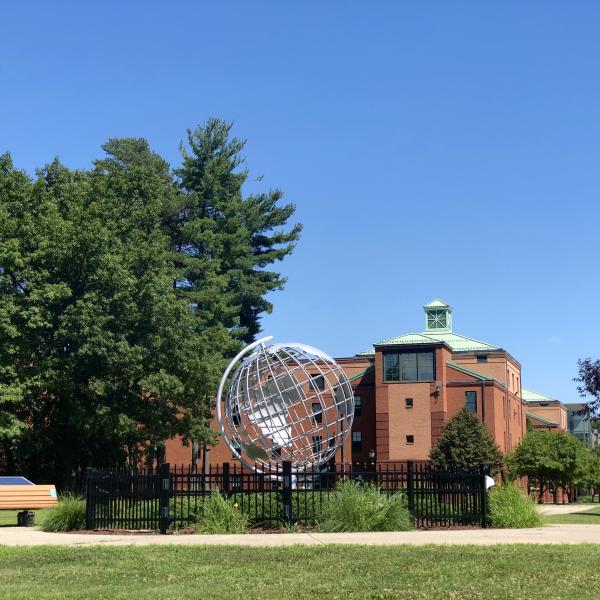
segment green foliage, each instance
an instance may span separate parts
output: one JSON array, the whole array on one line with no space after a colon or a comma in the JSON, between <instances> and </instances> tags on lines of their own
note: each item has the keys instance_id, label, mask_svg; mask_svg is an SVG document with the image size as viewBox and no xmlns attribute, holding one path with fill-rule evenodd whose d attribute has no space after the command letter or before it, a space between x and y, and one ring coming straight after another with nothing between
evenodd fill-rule
<instances>
[{"instance_id":1,"label":"green foliage","mask_svg":"<svg viewBox=\"0 0 600 600\"><path fill-rule=\"evenodd\" d=\"M413 520L408 510L404 495L399 493L390 495L381 492L379 488L371 484L361 484L350 480L339 483L334 492L330 494L324 504L319 525L320 530L326 532L394 531L406 531L414 528Z\"/></svg>"},{"instance_id":2,"label":"green foliage","mask_svg":"<svg viewBox=\"0 0 600 600\"><path fill-rule=\"evenodd\" d=\"M283 511L283 506L280 493L276 491L271 492L257 493L242 493L234 494L229 498L247 517L249 521L252 525L265 525L273 521L277 522L281 518Z\"/></svg>"},{"instance_id":3,"label":"green foliage","mask_svg":"<svg viewBox=\"0 0 600 600\"><path fill-rule=\"evenodd\" d=\"M279 273L266 270L267 266L284 258L292 251L301 231L301 225L295 225L287 232L283 228L296 209L293 204L279 205L284 193L277 189L262 193L245 196L242 189L248 178L248 170L241 168L244 160L241 154L246 142L230 136L232 124L211 118L205 125L188 132L187 149L182 144L183 163L177 173L185 200L185 211L180 211L169 223L171 234L179 259L185 266L186 292L194 303L199 314L205 314L208 306L210 315L215 315L212 309L213 293L207 300L205 287L208 280L220 292L223 303L218 315L222 322L236 329L238 335L249 343L260 330L260 314L272 311L272 305L265 299L268 293L283 287L285 280Z\"/></svg>"},{"instance_id":4,"label":"green foliage","mask_svg":"<svg viewBox=\"0 0 600 600\"><path fill-rule=\"evenodd\" d=\"M593 496L589 495L585 496L581 496L577 497L576 502L578 504L589 504L596 503L596 502Z\"/></svg>"},{"instance_id":5,"label":"green foliage","mask_svg":"<svg viewBox=\"0 0 600 600\"><path fill-rule=\"evenodd\" d=\"M581 397L587 400L584 411L589 418L597 417L600 410L600 360L592 360L590 357L582 360L578 360L578 376L573 380L578 383L577 389Z\"/></svg>"},{"instance_id":6,"label":"green foliage","mask_svg":"<svg viewBox=\"0 0 600 600\"><path fill-rule=\"evenodd\" d=\"M42 530L48 532L61 532L84 529L86 522L86 504L85 499L71 495L63 495L56 506L45 510L41 513L41 521L40 525Z\"/></svg>"},{"instance_id":7,"label":"green foliage","mask_svg":"<svg viewBox=\"0 0 600 600\"><path fill-rule=\"evenodd\" d=\"M273 524L282 521L283 515L283 504L280 492L274 492L234 494L231 497L232 501L237 504L242 512L248 516L249 522L255 525ZM293 518L307 525L314 524L321 519L322 507L327 498L327 494L320 491L313 491L293 490L291 501Z\"/></svg>"},{"instance_id":8,"label":"green foliage","mask_svg":"<svg viewBox=\"0 0 600 600\"><path fill-rule=\"evenodd\" d=\"M449 421L445 425L440 437L430 452L430 458L434 466L439 469L471 469L484 465L490 467L492 472L497 472L502 464L502 454L487 428L476 415L469 413L466 409L462 409Z\"/></svg>"},{"instance_id":9,"label":"green foliage","mask_svg":"<svg viewBox=\"0 0 600 600\"><path fill-rule=\"evenodd\" d=\"M214 490L205 502L203 511L196 525L196 532L206 534L235 534L246 533L248 529L248 520L247 516L243 514L234 500L224 498L218 490Z\"/></svg>"},{"instance_id":10,"label":"green foliage","mask_svg":"<svg viewBox=\"0 0 600 600\"><path fill-rule=\"evenodd\" d=\"M528 432L521 442L507 458L509 469L509 476L513 478L527 476L531 480L539 482L540 492L540 498L547 487L551 486L555 489L571 485L576 478L585 448L579 440L568 433L543 430Z\"/></svg>"},{"instance_id":11,"label":"green foliage","mask_svg":"<svg viewBox=\"0 0 600 600\"><path fill-rule=\"evenodd\" d=\"M518 528L539 527L543 525L543 517L538 513L534 501L524 493L515 485L511 483L505 483L495 487L489 494L489 513L492 527L501 528Z\"/></svg>"},{"instance_id":12,"label":"green foliage","mask_svg":"<svg viewBox=\"0 0 600 600\"><path fill-rule=\"evenodd\" d=\"M574 475L573 482L576 487L585 489L591 491L591 502L597 494L600 500L600 454L584 446L580 451L578 458L577 466Z\"/></svg>"},{"instance_id":13,"label":"green foliage","mask_svg":"<svg viewBox=\"0 0 600 600\"><path fill-rule=\"evenodd\" d=\"M214 444L216 437L210 426L210 402L227 359L240 348L240 338L257 332L260 313L271 308L264 295L284 285L281 276L264 268L290 253L300 229L286 233L281 229L294 210L293 205L278 206L281 192L243 198L240 191L247 171L235 173L243 143L227 139L230 126L214 119L190 135L190 153L184 152L183 165L177 176L143 139L112 139L102 147L107 154L88 170L72 171L56 160L38 171L34 180L14 167L8 154L0 157L0 414L0 462L31 477L69 487L73 475L88 466L114 465L177 434L200 445Z\"/></svg>"}]
</instances>

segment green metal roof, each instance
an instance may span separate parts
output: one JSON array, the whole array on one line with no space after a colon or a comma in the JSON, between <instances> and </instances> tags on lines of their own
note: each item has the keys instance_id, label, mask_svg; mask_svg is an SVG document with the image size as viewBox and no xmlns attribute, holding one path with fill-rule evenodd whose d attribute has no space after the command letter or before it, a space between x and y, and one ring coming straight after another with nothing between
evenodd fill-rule
<instances>
[{"instance_id":1,"label":"green metal roof","mask_svg":"<svg viewBox=\"0 0 600 600\"><path fill-rule=\"evenodd\" d=\"M484 381L495 381L495 379L467 368L462 365L460 365L451 361L446 361L446 365L454 369L474 377L479 380Z\"/></svg>"},{"instance_id":2,"label":"green metal roof","mask_svg":"<svg viewBox=\"0 0 600 600\"><path fill-rule=\"evenodd\" d=\"M368 373L374 370L374 366L370 364L370 366L361 371L358 372L352 376L348 378L350 382L354 381L358 379Z\"/></svg>"},{"instance_id":3,"label":"green metal roof","mask_svg":"<svg viewBox=\"0 0 600 600\"><path fill-rule=\"evenodd\" d=\"M441 300L436 299L424 306L426 316L431 309L447 310L447 316L448 328L436 330L432 328L420 333L409 333L383 340L374 344L374 346L387 346L428 344L445 343L455 352L466 351L499 351L503 350L501 347L457 334L452 332L451 318L450 314L452 309L449 305ZM362 356L372 356L375 352L373 348L356 354Z\"/></svg>"},{"instance_id":4,"label":"green metal roof","mask_svg":"<svg viewBox=\"0 0 600 600\"><path fill-rule=\"evenodd\" d=\"M370 349L356 353L356 356L372 356L375 354L375 350L373 349Z\"/></svg>"},{"instance_id":5,"label":"green metal roof","mask_svg":"<svg viewBox=\"0 0 600 600\"><path fill-rule=\"evenodd\" d=\"M536 419L543 423L554 426L558 427L558 423L557 423L545 418L533 413L532 413L527 412L527 417Z\"/></svg>"},{"instance_id":6,"label":"green metal roof","mask_svg":"<svg viewBox=\"0 0 600 600\"><path fill-rule=\"evenodd\" d=\"M451 309L450 305L439 299L436 299L425 305L424 306L425 309L430 308L446 308Z\"/></svg>"},{"instance_id":7,"label":"green metal roof","mask_svg":"<svg viewBox=\"0 0 600 600\"><path fill-rule=\"evenodd\" d=\"M529 389L522 388L522 399L528 402L558 402L557 399Z\"/></svg>"},{"instance_id":8,"label":"green metal roof","mask_svg":"<svg viewBox=\"0 0 600 600\"><path fill-rule=\"evenodd\" d=\"M490 344L451 332L440 332L432 333L429 332L425 333L410 333L385 340L375 343L374 346L399 345L406 345L429 344L442 342L446 344L454 351L495 351L502 350L501 347ZM375 353L374 348L358 353L362 356L372 355Z\"/></svg>"}]
</instances>

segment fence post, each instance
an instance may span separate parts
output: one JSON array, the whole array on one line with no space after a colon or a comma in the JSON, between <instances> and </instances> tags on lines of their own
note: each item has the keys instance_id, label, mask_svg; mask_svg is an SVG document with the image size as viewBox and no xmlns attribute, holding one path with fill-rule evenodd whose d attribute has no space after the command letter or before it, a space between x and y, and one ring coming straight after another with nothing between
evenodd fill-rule
<instances>
[{"instance_id":1,"label":"fence post","mask_svg":"<svg viewBox=\"0 0 600 600\"><path fill-rule=\"evenodd\" d=\"M222 479L223 495L229 498L231 489L230 474L230 463L226 462L222 464L222 473L223 477Z\"/></svg>"},{"instance_id":2,"label":"fence post","mask_svg":"<svg viewBox=\"0 0 600 600\"><path fill-rule=\"evenodd\" d=\"M286 523L290 524L292 520L292 476L291 461L283 461L282 466L282 493L283 515L283 519Z\"/></svg>"},{"instance_id":3,"label":"fence post","mask_svg":"<svg viewBox=\"0 0 600 600\"><path fill-rule=\"evenodd\" d=\"M160 483L159 498L159 508L160 530L160 534L166 534L169 526L169 504L171 493L170 463L163 463L159 465L158 475Z\"/></svg>"},{"instance_id":4,"label":"fence post","mask_svg":"<svg viewBox=\"0 0 600 600\"><path fill-rule=\"evenodd\" d=\"M91 493L92 468L88 467L86 469L85 481L86 491L86 529L88 530L93 529L95 524L93 521L95 521L95 497Z\"/></svg>"},{"instance_id":5,"label":"fence post","mask_svg":"<svg viewBox=\"0 0 600 600\"><path fill-rule=\"evenodd\" d=\"M414 462L410 459L407 463L407 490L409 511L414 515L415 506L414 497Z\"/></svg>"},{"instance_id":6,"label":"fence post","mask_svg":"<svg viewBox=\"0 0 600 600\"><path fill-rule=\"evenodd\" d=\"M480 471L481 475L480 477L481 493L481 503L482 519L481 524L482 528L487 528L488 524L488 499L486 483L486 476L488 475L489 469L488 467L481 467Z\"/></svg>"}]
</instances>

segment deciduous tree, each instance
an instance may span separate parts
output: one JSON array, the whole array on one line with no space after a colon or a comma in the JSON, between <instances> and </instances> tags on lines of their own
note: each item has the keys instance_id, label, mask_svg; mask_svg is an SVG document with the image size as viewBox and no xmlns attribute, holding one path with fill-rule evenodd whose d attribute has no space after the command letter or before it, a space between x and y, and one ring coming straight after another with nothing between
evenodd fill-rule
<instances>
[{"instance_id":1,"label":"deciduous tree","mask_svg":"<svg viewBox=\"0 0 600 600\"><path fill-rule=\"evenodd\" d=\"M560 487L568 491L575 478L582 453L585 449L582 443L573 436L565 432L555 432L545 430L528 432L522 441L507 458L510 477L517 477L526 476L531 480L538 482L540 501L546 489L552 489L556 499L556 491Z\"/></svg>"},{"instance_id":2,"label":"deciduous tree","mask_svg":"<svg viewBox=\"0 0 600 600\"><path fill-rule=\"evenodd\" d=\"M242 142L228 138L230 125L214 119L189 134L189 151L184 151L183 165L175 177L168 164L142 139L112 139L103 148L107 154L88 170L72 171L56 160L39 171L34 179L14 168L9 155L0 157L0 438L0 461L8 468L69 486L72 476L88 465L112 464L177 434L197 445L214 443L209 403L227 359L258 331L261 312L271 310L265 294L284 285L284 278L266 267L290 253L299 233L299 225L285 231L285 224L294 211L293 205L278 205L282 195L278 190L243 197L242 188L248 172L240 170Z\"/></svg>"},{"instance_id":3,"label":"deciduous tree","mask_svg":"<svg viewBox=\"0 0 600 600\"><path fill-rule=\"evenodd\" d=\"M597 493L600 500L600 454L586 447L581 453L575 473L574 478L574 485L579 488L591 491L592 501Z\"/></svg>"},{"instance_id":4,"label":"deciduous tree","mask_svg":"<svg viewBox=\"0 0 600 600\"><path fill-rule=\"evenodd\" d=\"M600 360L594 361L590 358L578 361L578 376L573 380L579 383L577 388L579 393L583 398L587 398L587 403L586 410L588 417L598 417L600 414Z\"/></svg>"}]
</instances>

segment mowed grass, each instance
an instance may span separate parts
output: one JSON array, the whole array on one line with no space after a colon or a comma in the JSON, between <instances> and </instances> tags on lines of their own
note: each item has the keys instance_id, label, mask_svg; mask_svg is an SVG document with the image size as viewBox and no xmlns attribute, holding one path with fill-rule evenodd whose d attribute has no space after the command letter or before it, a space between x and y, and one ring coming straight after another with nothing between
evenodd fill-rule
<instances>
[{"instance_id":1,"label":"mowed grass","mask_svg":"<svg viewBox=\"0 0 600 600\"><path fill-rule=\"evenodd\" d=\"M600 506L596 506L583 512L576 512L560 515L544 515L544 519L547 524L595 524L600 525Z\"/></svg>"},{"instance_id":2,"label":"mowed grass","mask_svg":"<svg viewBox=\"0 0 600 600\"><path fill-rule=\"evenodd\" d=\"M17 515L18 511L6 510L2 510L0 513L0 526L11 525L17 525Z\"/></svg>"},{"instance_id":3,"label":"mowed grass","mask_svg":"<svg viewBox=\"0 0 600 600\"><path fill-rule=\"evenodd\" d=\"M0 598L21 599L110 599L149 598L154 599L305 598L428 598L435 599L540 598L597 598L600 587L600 545L560 546L511 545L491 547L461 546L398 546L394 547L334 546L263 548L204 546L80 547L0 548Z\"/></svg>"},{"instance_id":4,"label":"mowed grass","mask_svg":"<svg viewBox=\"0 0 600 600\"><path fill-rule=\"evenodd\" d=\"M13 510L0 510L0 526L17 526L17 514L21 511ZM44 511L42 510L36 510L32 511L36 514L36 525L38 525L40 521L42 515Z\"/></svg>"}]
</instances>

